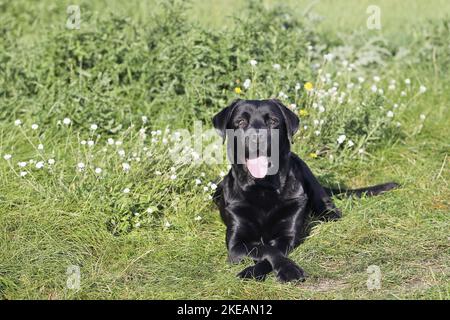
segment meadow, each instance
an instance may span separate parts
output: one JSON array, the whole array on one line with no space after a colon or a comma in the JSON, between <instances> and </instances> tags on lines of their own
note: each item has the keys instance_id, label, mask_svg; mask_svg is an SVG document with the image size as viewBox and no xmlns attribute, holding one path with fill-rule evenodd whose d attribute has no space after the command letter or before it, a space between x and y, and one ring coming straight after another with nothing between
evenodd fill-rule
<instances>
[{"instance_id":1,"label":"meadow","mask_svg":"<svg viewBox=\"0 0 450 320\"><path fill-rule=\"evenodd\" d=\"M300 1L161 1L0 1L0 299L450 299L449 153L450 55L450 2L442 0ZM225 228L210 197L229 166L225 161L205 161L205 154L194 147L197 140L218 150L224 149L219 137L212 134L211 117L234 99L262 99L272 97L279 99L300 116L301 127L294 139L293 150L303 158L325 185L359 187L389 181L400 182L400 188L378 197L335 199L344 217L333 223L312 222L310 236L290 256L310 275L305 283L281 285L272 274L265 282L242 281L235 275L252 262L228 265L225 244ZM367 6L377 5L381 12L380 29L367 28ZM203 129L177 150L185 132L194 133L199 124ZM376 287L370 286L374 268L380 272ZM80 15L67 7L78 4Z\"/></svg>"}]
</instances>

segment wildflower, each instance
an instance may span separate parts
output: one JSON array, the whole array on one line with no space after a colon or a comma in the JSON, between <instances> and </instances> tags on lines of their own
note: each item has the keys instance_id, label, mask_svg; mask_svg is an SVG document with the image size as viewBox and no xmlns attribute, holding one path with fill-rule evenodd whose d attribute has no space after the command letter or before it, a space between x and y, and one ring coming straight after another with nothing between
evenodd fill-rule
<instances>
[{"instance_id":1,"label":"wildflower","mask_svg":"<svg viewBox=\"0 0 450 320\"><path fill-rule=\"evenodd\" d=\"M171 180L175 180L177 177L178 176L174 174L173 173L170 177Z\"/></svg>"},{"instance_id":2,"label":"wildflower","mask_svg":"<svg viewBox=\"0 0 450 320\"><path fill-rule=\"evenodd\" d=\"M107 142L109 145L113 145L114 143L114 139L110 138L109 139L108 137Z\"/></svg>"},{"instance_id":3,"label":"wildflower","mask_svg":"<svg viewBox=\"0 0 450 320\"><path fill-rule=\"evenodd\" d=\"M395 84L391 84L388 86L388 90L392 91L396 89L396 88Z\"/></svg>"},{"instance_id":4,"label":"wildflower","mask_svg":"<svg viewBox=\"0 0 450 320\"><path fill-rule=\"evenodd\" d=\"M9 160L11 159L12 155L10 154L5 154L3 158L8 161Z\"/></svg>"},{"instance_id":5,"label":"wildflower","mask_svg":"<svg viewBox=\"0 0 450 320\"><path fill-rule=\"evenodd\" d=\"M32 124L31 127L32 130L37 130L39 126L36 124Z\"/></svg>"},{"instance_id":6,"label":"wildflower","mask_svg":"<svg viewBox=\"0 0 450 320\"><path fill-rule=\"evenodd\" d=\"M296 83L295 88L296 91L298 91L301 87L300 83Z\"/></svg>"},{"instance_id":7,"label":"wildflower","mask_svg":"<svg viewBox=\"0 0 450 320\"><path fill-rule=\"evenodd\" d=\"M127 194L131 191L130 190L129 188L125 188L124 190L123 188L123 193Z\"/></svg>"},{"instance_id":8,"label":"wildflower","mask_svg":"<svg viewBox=\"0 0 450 320\"><path fill-rule=\"evenodd\" d=\"M43 144L38 144L37 149L39 150L43 150L44 148Z\"/></svg>"},{"instance_id":9,"label":"wildflower","mask_svg":"<svg viewBox=\"0 0 450 320\"><path fill-rule=\"evenodd\" d=\"M301 117L305 117L309 114L307 110L303 109L302 108L299 112L299 116Z\"/></svg>"},{"instance_id":10,"label":"wildflower","mask_svg":"<svg viewBox=\"0 0 450 320\"><path fill-rule=\"evenodd\" d=\"M95 168L94 172L97 174L101 174L102 173L102 169L98 167L96 168Z\"/></svg>"},{"instance_id":11,"label":"wildflower","mask_svg":"<svg viewBox=\"0 0 450 320\"><path fill-rule=\"evenodd\" d=\"M338 144L342 144L345 140L346 139L346 135L340 135L337 140Z\"/></svg>"},{"instance_id":12,"label":"wildflower","mask_svg":"<svg viewBox=\"0 0 450 320\"><path fill-rule=\"evenodd\" d=\"M82 162L81 162L77 164L78 170L81 171L85 168L85 164Z\"/></svg>"},{"instance_id":13,"label":"wildflower","mask_svg":"<svg viewBox=\"0 0 450 320\"><path fill-rule=\"evenodd\" d=\"M379 76L374 76L373 79L375 82L379 82L381 80Z\"/></svg>"},{"instance_id":14,"label":"wildflower","mask_svg":"<svg viewBox=\"0 0 450 320\"><path fill-rule=\"evenodd\" d=\"M304 87L306 91L310 91L313 90L314 87L312 83L310 82L306 82L304 85Z\"/></svg>"},{"instance_id":15,"label":"wildflower","mask_svg":"<svg viewBox=\"0 0 450 320\"><path fill-rule=\"evenodd\" d=\"M135 225L136 228L139 228L141 225L140 221L139 223L138 221Z\"/></svg>"},{"instance_id":16,"label":"wildflower","mask_svg":"<svg viewBox=\"0 0 450 320\"><path fill-rule=\"evenodd\" d=\"M27 164L27 162L19 162L18 165L20 167L25 167Z\"/></svg>"},{"instance_id":17,"label":"wildflower","mask_svg":"<svg viewBox=\"0 0 450 320\"><path fill-rule=\"evenodd\" d=\"M305 130L309 129L308 128L308 126L306 125L302 128Z\"/></svg>"},{"instance_id":18,"label":"wildflower","mask_svg":"<svg viewBox=\"0 0 450 320\"><path fill-rule=\"evenodd\" d=\"M146 211L148 214L152 214L154 212L154 208L150 207L149 208L148 207Z\"/></svg>"},{"instance_id":19,"label":"wildflower","mask_svg":"<svg viewBox=\"0 0 450 320\"><path fill-rule=\"evenodd\" d=\"M371 91L374 93L376 93L378 89L376 85L372 85L371 87Z\"/></svg>"},{"instance_id":20,"label":"wildflower","mask_svg":"<svg viewBox=\"0 0 450 320\"><path fill-rule=\"evenodd\" d=\"M250 79L246 79L243 84L243 86L246 90L247 89L249 88L251 84L251 80Z\"/></svg>"},{"instance_id":21,"label":"wildflower","mask_svg":"<svg viewBox=\"0 0 450 320\"><path fill-rule=\"evenodd\" d=\"M321 132L319 130L315 130L317 131L314 131L314 134L317 136L319 136Z\"/></svg>"},{"instance_id":22,"label":"wildflower","mask_svg":"<svg viewBox=\"0 0 450 320\"><path fill-rule=\"evenodd\" d=\"M24 177L29 173L25 171L21 171L20 174L21 177Z\"/></svg>"},{"instance_id":23,"label":"wildflower","mask_svg":"<svg viewBox=\"0 0 450 320\"><path fill-rule=\"evenodd\" d=\"M403 97L407 95L405 91L401 91L401 96Z\"/></svg>"},{"instance_id":24,"label":"wildflower","mask_svg":"<svg viewBox=\"0 0 450 320\"><path fill-rule=\"evenodd\" d=\"M321 113L325 112L325 108L321 105L319 107L319 113Z\"/></svg>"},{"instance_id":25,"label":"wildflower","mask_svg":"<svg viewBox=\"0 0 450 320\"><path fill-rule=\"evenodd\" d=\"M63 120L63 124L68 125L72 124L71 123L71 119L67 118L64 118Z\"/></svg>"},{"instance_id":26,"label":"wildflower","mask_svg":"<svg viewBox=\"0 0 450 320\"><path fill-rule=\"evenodd\" d=\"M347 143L348 146L350 147L354 146L354 142L351 140L350 139Z\"/></svg>"},{"instance_id":27,"label":"wildflower","mask_svg":"<svg viewBox=\"0 0 450 320\"><path fill-rule=\"evenodd\" d=\"M280 64L273 64L273 68L276 70L280 70L281 67Z\"/></svg>"},{"instance_id":28,"label":"wildflower","mask_svg":"<svg viewBox=\"0 0 450 320\"><path fill-rule=\"evenodd\" d=\"M278 97L282 99L286 99L289 97L282 91L280 91L278 96L280 96Z\"/></svg>"},{"instance_id":29,"label":"wildflower","mask_svg":"<svg viewBox=\"0 0 450 320\"><path fill-rule=\"evenodd\" d=\"M425 86L421 85L419 89L419 93L423 94L424 93L428 90L427 89Z\"/></svg>"},{"instance_id":30,"label":"wildflower","mask_svg":"<svg viewBox=\"0 0 450 320\"><path fill-rule=\"evenodd\" d=\"M314 159L318 157L317 153L313 152L309 154L309 157Z\"/></svg>"},{"instance_id":31,"label":"wildflower","mask_svg":"<svg viewBox=\"0 0 450 320\"><path fill-rule=\"evenodd\" d=\"M360 83L362 83L366 80L362 77L358 77L358 82Z\"/></svg>"},{"instance_id":32,"label":"wildflower","mask_svg":"<svg viewBox=\"0 0 450 320\"><path fill-rule=\"evenodd\" d=\"M86 140L83 140L79 143L82 145L86 145L87 141L86 143Z\"/></svg>"},{"instance_id":33,"label":"wildflower","mask_svg":"<svg viewBox=\"0 0 450 320\"><path fill-rule=\"evenodd\" d=\"M144 124L147 123L148 119L147 116L142 116L141 119Z\"/></svg>"},{"instance_id":34,"label":"wildflower","mask_svg":"<svg viewBox=\"0 0 450 320\"><path fill-rule=\"evenodd\" d=\"M253 59L248 62L252 65L250 66L256 66L258 62L255 60Z\"/></svg>"},{"instance_id":35,"label":"wildflower","mask_svg":"<svg viewBox=\"0 0 450 320\"><path fill-rule=\"evenodd\" d=\"M35 166L37 169L42 169L40 168L44 167L44 162L42 161L38 161L40 162L37 162Z\"/></svg>"},{"instance_id":36,"label":"wildflower","mask_svg":"<svg viewBox=\"0 0 450 320\"><path fill-rule=\"evenodd\" d=\"M217 185L213 183L210 185L211 190L216 190L217 189Z\"/></svg>"},{"instance_id":37,"label":"wildflower","mask_svg":"<svg viewBox=\"0 0 450 320\"><path fill-rule=\"evenodd\" d=\"M347 84L347 89L353 89L354 85L354 84L355 83L351 82Z\"/></svg>"},{"instance_id":38,"label":"wildflower","mask_svg":"<svg viewBox=\"0 0 450 320\"><path fill-rule=\"evenodd\" d=\"M406 85L410 85L411 83L411 81L408 77L406 80L405 78L405 83Z\"/></svg>"},{"instance_id":39,"label":"wildflower","mask_svg":"<svg viewBox=\"0 0 450 320\"><path fill-rule=\"evenodd\" d=\"M98 126L95 124L91 124L90 129L94 131L98 129Z\"/></svg>"},{"instance_id":40,"label":"wildflower","mask_svg":"<svg viewBox=\"0 0 450 320\"><path fill-rule=\"evenodd\" d=\"M90 140L87 142L88 146L92 147L95 143L93 142L95 141Z\"/></svg>"},{"instance_id":41,"label":"wildflower","mask_svg":"<svg viewBox=\"0 0 450 320\"><path fill-rule=\"evenodd\" d=\"M162 175L161 171L156 170L155 173L155 175L159 175L158 176Z\"/></svg>"},{"instance_id":42,"label":"wildflower","mask_svg":"<svg viewBox=\"0 0 450 320\"><path fill-rule=\"evenodd\" d=\"M131 166L127 163L122 163L122 167L123 171L128 172L131 168Z\"/></svg>"},{"instance_id":43,"label":"wildflower","mask_svg":"<svg viewBox=\"0 0 450 320\"><path fill-rule=\"evenodd\" d=\"M425 114L421 114L420 116L420 120L424 121L426 119L426 115Z\"/></svg>"},{"instance_id":44,"label":"wildflower","mask_svg":"<svg viewBox=\"0 0 450 320\"><path fill-rule=\"evenodd\" d=\"M168 228L172 226L171 225L170 222L166 221L164 225L164 227Z\"/></svg>"},{"instance_id":45,"label":"wildflower","mask_svg":"<svg viewBox=\"0 0 450 320\"><path fill-rule=\"evenodd\" d=\"M49 159L48 162L49 165L53 165L55 162L55 160L53 159Z\"/></svg>"},{"instance_id":46,"label":"wildflower","mask_svg":"<svg viewBox=\"0 0 450 320\"><path fill-rule=\"evenodd\" d=\"M195 179L195 183L196 185L200 185L201 184L201 180L199 179Z\"/></svg>"},{"instance_id":47,"label":"wildflower","mask_svg":"<svg viewBox=\"0 0 450 320\"><path fill-rule=\"evenodd\" d=\"M242 91L240 87L235 87L234 91L235 91L236 94L241 94Z\"/></svg>"},{"instance_id":48,"label":"wildflower","mask_svg":"<svg viewBox=\"0 0 450 320\"><path fill-rule=\"evenodd\" d=\"M395 109L399 108L398 107L398 104L394 104L393 107Z\"/></svg>"},{"instance_id":49,"label":"wildflower","mask_svg":"<svg viewBox=\"0 0 450 320\"><path fill-rule=\"evenodd\" d=\"M226 174L226 173L222 171L219 173L220 177L224 177Z\"/></svg>"},{"instance_id":50,"label":"wildflower","mask_svg":"<svg viewBox=\"0 0 450 320\"><path fill-rule=\"evenodd\" d=\"M202 220L202 217L198 215L198 217L197 215L194 219L195 221L199 221Z\"/></svg>"},{"instance_id":51,"label":"wildflower","mask_svg":"<svg viewBox=\"0 0 450 320\"><path fill-rule=\"evenodd\" d=\"M118 146L122 145L122 141L118 140L116 142L115 140L115 145Z\"/></svg>"},{"instance_id":52,"label":"wildflower","mask_svg":"<svg viewBox=\"0 0 450 320\"><path fill-rule=\"evenodd\" d=\"M393 118L394 114L392 111L388 111L387 113L387 117L389 118Z\"/></svg>"},{"instance_id":53,"label":"wildflower","mask_svg":"<svg viewBox=\"0 0 450 320\"><path fill-rule=\"evenodd\" d=\"M203 189L205 192L208 192L209 190L208 186L204 186Z\"/></svg>"},{"instance_id":54,"label":"wildflower","mask_svg":"<svg viewBox=\"0 0 450 320\"><path fill-rule=\"evenodd\" d=\"M120 157L124 157L125 155L125 151L123 149L119 149L121 150L118 150L118 153Z\"/></svg>"},{"instance_id":55,"label":"wildflower","mask_svg":"<svg viewBox=\"0 0 450 320\"><path fill-rule=\"evenodd\" d=\"M329 53L327 54L325 54L324 57L325 61L331 62L332 61L334 57L333 54Z\"/></svg>"}]
</instances>

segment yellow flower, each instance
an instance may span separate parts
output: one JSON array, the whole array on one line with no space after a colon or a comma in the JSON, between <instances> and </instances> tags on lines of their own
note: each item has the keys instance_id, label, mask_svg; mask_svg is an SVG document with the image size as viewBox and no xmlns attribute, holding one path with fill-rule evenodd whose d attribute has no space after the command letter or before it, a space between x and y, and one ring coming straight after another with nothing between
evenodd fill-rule
<instances>
[{"instance_id":1,"label":"yellow flower","mask_svg":"<svg viewBox=\"0 0 450 320\"><path fill-rule=\"evenodd\" d=\"M313 84L310 82L306 82L304 85L305 90L310 91L314 88Z\"/></svg>"},{"instance_id":2,"label":"yellow flower","mask_svg":"<svg viewBox=\"0 0 450 320\"><path fill-rule=\"evenodd\" d=\"M235 91L236 94L241 94L242 91L240 87L235 87L234 91Z\"/></svg>"},{"instance_id":3,"label":"yellow flower","mask_svg":"<svg viewBox=\"0 0 450 320\"><path fill-rule=\"evenodd\" d=\"M301 117L305 117L309 114L307 110L303 109L302 108L299 112L299 116Z\"/></svg>"},{"instance_id":4,"label":"yellow flower","mask_svg":"<svg viewBox=\"0 0 450 320\"><path fill-rule=\"evenodd\" d=\"M313 152L309 154L309 157L314 159L318 157L319 156L315 153Z\"/></svg>"}]
</instances>

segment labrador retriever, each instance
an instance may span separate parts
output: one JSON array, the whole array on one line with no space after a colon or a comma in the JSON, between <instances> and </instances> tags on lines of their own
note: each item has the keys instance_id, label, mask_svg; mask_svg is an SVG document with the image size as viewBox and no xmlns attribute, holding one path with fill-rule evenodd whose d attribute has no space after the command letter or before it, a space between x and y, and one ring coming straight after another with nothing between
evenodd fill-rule
<instances>
[{"instance_id":1,"label":"labrador retriever","mask_svg":"<svg viewBox=\"0 0 450 320\"><path fill-rule=\"evenodd\" d=\"M331 198L333 194L377 195L397 187L396 183L387 183L365 188L351 190L331 189L321 185L304 161L289 150L292 139L299 126L299 120L296 114L276 99L262 100L243 100L237 99L213 117L213 125L227 144L227 154L232 164L229 172L218 185L213 198L220 211L221 217L226 226L226 244L230 262L237 263L247 256L253 259L255 263L238 274L240 278L264 280L267 274L273 271L280 282L304 281L306 276L304 270L288 257L289 253L300 244L308 215L317 216L327 220L335 220L341 218L341 212L334 204Z\"/></svg>"}]
</instances>

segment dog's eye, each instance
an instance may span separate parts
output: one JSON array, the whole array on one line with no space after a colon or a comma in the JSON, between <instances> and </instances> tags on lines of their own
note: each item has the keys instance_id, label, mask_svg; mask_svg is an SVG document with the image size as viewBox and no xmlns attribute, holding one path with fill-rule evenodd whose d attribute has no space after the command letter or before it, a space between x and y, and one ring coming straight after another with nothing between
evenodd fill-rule
<instances>
[{"instance_id":1,"label":"dog's eye","mask_svg":"<svg viewBox=\"0 0 450 320\"><path fill-rule=\"evenodd\" d=\"M239 127L243 128L247 126L247 121L244 119L239 119L236 123L238 127Z\"/></svg>"},{"instance_id":2,"label":"dog's eye","mask_svg":"<svg viewBox=\"0 0 450 320\"><path fill-rule=\"evenodd\" d=\"M268 121L268 125L270 126L274 126L278 125L279 121L278 119L274 118L269 118Z\"/></svg>"}]
</instances>

